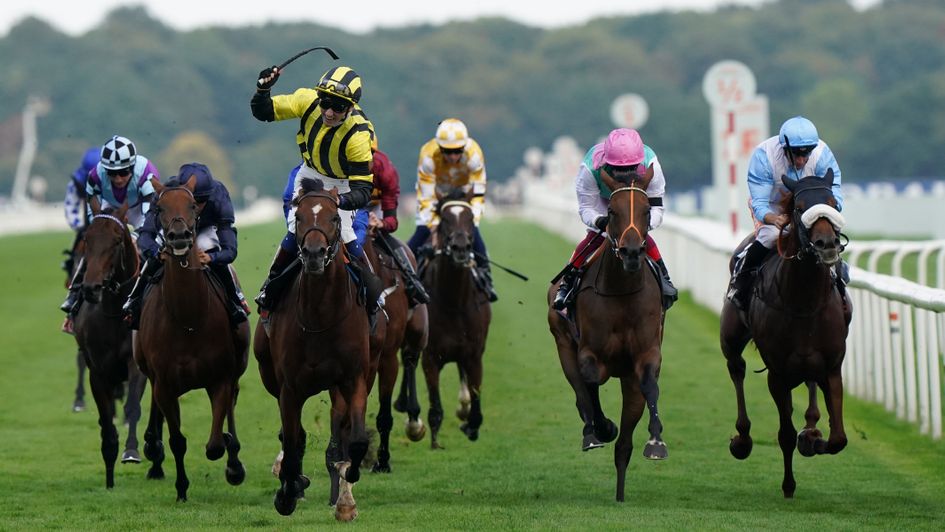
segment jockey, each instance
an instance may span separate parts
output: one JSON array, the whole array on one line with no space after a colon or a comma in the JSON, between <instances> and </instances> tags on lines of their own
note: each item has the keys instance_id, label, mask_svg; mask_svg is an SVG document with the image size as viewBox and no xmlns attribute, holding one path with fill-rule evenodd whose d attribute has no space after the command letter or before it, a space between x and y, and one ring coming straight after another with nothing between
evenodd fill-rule
<instances>
[{"instance_id":1,"label":"jockey","mask_svg":"<svg viewBox=\"0 0 945 532\"><path fill-rule=\"evenodd\" d=\"M96 146L88 149L85 153L81 163L73 172L68 183L64 200L64 213L68 224L75 233L73 244L69 250L64 251L68 258L63 262L62 267L68 274L72 274L74 263L74 251L77 243L82 237L87 222L86 215L86 197L85 193L88 174L98 163L100 159L101 148Z\"/></svg>"},{"instance_id":2,"label":"jockey","mask_svg":"<svg viewBox=\"0 0 945 532\"><path fill-rule=\"evenodd\" d=\"M149 209L154 192L151 179L161 179L153 163L144 156L138 155L134 143L125 137L115 135L104 144L100 151L100 160L88 174L85 190L87 201L87 216L91 217L93 213L101 212L107 208L118 208L127 202L128 207L126 214L127 220L132 229L132 237L137 238L137 232L143 225L145 216ZM79 291L84 275L84 265L81 261L70 284L69 293L65 301L59 308L68 314L62 330L71 332L71 322L79 308Z\"/></svg>"},{"instance_id":3,"label":"jockey","mask_svg":"<svg viewBox=\"0 0 945 532\"><path fill-rule=\"evenodd\" d=\"M429 240L432 228L440 222L435 215L437 192L444 189L459 188L473 193L471 204L474 216L473 250L476 264L475 274L478 283L488 296L490 302L496 302L498 297L493 288L488 254L479 230L479 226L484 206L487 179L482 149L476 141L470 137L464 122L454 118L447 118L438 125L436 136L421 147L418 164L416 188L417 198L416 230L407 243L409 248L419 257L421 247Z\"/></svg>"},{"instance_id":4,"label":"jockey","mask_svg":"<svg viewBox=\"0 0 945 532\"><path fill-rule=\"evenodd\" d=\"M585 238L578 245L570 260L553 302L553 308L560 311L569 305L574 295L575 281L589 257L594 253L604 241L604 231L608 222L608 206L611 192L603 182L601 176L602 171L609 176L615 172L642 171L638 166L642 163L645 168L652 166L653 176L646 190L651 205L649 230L657 229L662 223L664 213L663 198L665 190L665 178L659 161L654 151L644 144L637 130L621 128L611 131L605 141L594 146L586 153L575 180L581 219L589 229ZM647 254L660 269L663 308L668 310L679 296L670 279L667 268L651 235L647 234L645 245Z\"/></svg>"},{"instance_id":5,"label":"jockey","mask_svg":"<svg viewBox=\"0 0 945 532\"><path fill-rule=\"evenodd\" d=\"M223 183L214 179L208 167L200 163L193 162L182 165L177 174L169 179L165 186L179 186L184 184L192 177L197 177L193 194L199 212L196 228L196 243L200 264L207 267L221 283L226 293L226 302L231 323L234 327L245 321L249 311L231 265L236 258L238 244L233 205L228 191ZM141 254L144 260L139 277L123 308L133 329L138 329L143 292L163 263L159 255L163 242L163 234L156 210L148 212L137 242Z\"/></svg>"},{"instance_id":6,"label":"jockey","mask_svg":"<svg viewBox=\"0 0 945 532\"><path fill-rule=\"evenodd\" d=\"M304 162L294 172L293 195L297 194L304 179L317 179L322 181L326 189L336 188L339 193L339 214L341 218L341 235L349 255L356 258L347 265L367 290L367 310L373 324L382 291L380 279L371 272L361 247L357 245L355 233L352 224L353 212L368 204L373 186L371 143L374 136L373 126L358 106L362 93L362 79L348 66L333 67L323 74L315 88L299 88L293 94L270 96L270 90L281 73L276 66L261 70L251 102L252 115L259 120L269 122L294 118L300 119L297 141ZM288 230L274 258L267 277L256 300L262 318L266 319L287 284L294 276L298 253L295 232L295 207L286 210Z\"/></svg>"},{"instance_id":7,"label":"jockey","mask_svg":"<svg viewBox=\"0 0 945 532\"><path fill-rule=\"evenodd\" d=\"M837 211L842 210L841 173L837 162L829 146L820 139L815 124L800 115L787 120L781 127L778 135L765 140L757 146L750 160L747 177L752 211L756 227L756 238L746 250L741 260L737 262L727 296L740 310L747 308L755 274L770 250L775 247L778 236L791 219L789 213L782 213L778 204L786 189L779 178L783 175L796 180L810 175L823 176L832 168L834 177L832 191L837 203ZM838 267L839 278L845 283L848 278L845 264L841 261ZM843 285L838 283L842 295Z\"/></svg>"}]
</instances>

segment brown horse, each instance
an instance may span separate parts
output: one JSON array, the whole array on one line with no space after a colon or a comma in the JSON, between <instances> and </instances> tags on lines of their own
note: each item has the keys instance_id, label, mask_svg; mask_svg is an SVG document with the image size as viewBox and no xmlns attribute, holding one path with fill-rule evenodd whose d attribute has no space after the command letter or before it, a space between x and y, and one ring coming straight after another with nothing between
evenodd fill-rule
<instances>
[{"instance_id":1,"label":"brown horse","mask_svg":"<svg viewBox=\"0 0 945 532\"><path fill-rule=\"evenodd\" d=\"M114 424L116 391L122 389L124 382L129 382L124 414L129 426L122 462L140 462L136 429L141 412L140 402L145 386L145 378L133 361L131 332L123 321L122 307L138 275L138 262L137 249L124 220L126 205L111 214L95 213L83 237L85 273L82 286L84 302L75 319L75 333L80 352L86 359L90 375L90 387L98 409L101 438L101 453L106 467L106 488L114 487L114 467L118 453L118 434Z\"/></svg>"},{"instance_id":2,"label":"brown horse","mask_svg":"<svg viewBox=\"0 0 945 532\"><path fill-rule=\"evenodd\" d=\"M296 240L302 265L302 272L270 314L268 326L261 319L257 326L254 349L263 383L269 393L278 399L282 424L281 433L283 457L279 471L280 487L274 498L275 509L282 515L291 515L310 480L301 474L306 435L301 423L302 407L309 397L328 389L331 399L331 440L326 455L332 480L331 503L335 505L335 517L348 522L356 517L357 509L351 487L360 479L360 466L368 447L365 417L371 370L369 327L367 314L359 304L357 289L344 264L337 189L324 190L322 181L304 179L302 191L293 201L296 205ZM378 330L385 325L378 319Z\"/></svg>"},{"instance_id":3,"label":"brown horse","mask_svg":"<svg viewBox=\"0 0 945 532\"><path fill-rule=\"evenodd\" d=\"M649 439L642 454L649 459L666 459L667 450L661 436L662 427L657 408L664 317L658 275L647 265L645 249L650 207L646 189L654 173L651 166L643 177L634 173L624 176L622 183L612 182L607 230L610 247L602 250L602 256L589 266L579 286L571 320L550 307L558 286L552 284L548 293L548 321L556 343L562 369L576 396L578 413L584 422L583 450L587 451L617 438L617 426L602 413L598 388L611 377L620 378L623 401L619 433L614 453L617 476L616 500L624 501L626 471L633 448L632 435L646 405L649 410Z\"/></svg>"},{"instance_id":4,"label":"brown horse","mask_svg":"<svg viewBox=\"0 0 945 532\"><path fill-rule=\"evenodd\" d=\"M721 346L736 393L738 412L736 426L738 433L730 442L730 452L737 459L746 459L752 451L751 424L746 411L743 385L746 365L742 352L750 339L754 340L768 373L768 387L779 413L780 423L778 441L783 455L784 471L782 490L785 498L792 498L797 487L791 466L795 445L803 456L839 453L847 444L842 418L842 384L841 369L852 308L845 304L830 271L839 261L843 248L839 232L842 220L836 210L837 203L832 193L833 173L830 169L824 178L810 176L797 181L783 177L782 181L789 191L781 200L782 212L791 213L791 223L779 238L778 253L767 257L758 275L747 311L742 313L727 299L721 313ZM792 422L792 390L801 384L807 384L809 403L805 416L805 428L798 434ZM816 385L823 391L829 416L830 436L826 442L816 424L821 418L816 399Z\"/></svg>"},{"instance_id":5,"label":"brown horse","mask_svg":"<svg viewBox=\"0 0 945 532\"><path fill-rule=\"evenodd\" d=\"M63 252L68 258L63 261L63 269L66 273L65 283L64 287L68 289L82 262L85 248L84 233L86 228L82 227L77 231L71 250L64 250ZM85 376L87 368L86 357L82 349L78 347L76 355L77 377L77 384L74 392L75 396L73 402L72 411L77 413L85 410L86 406L84 399L85 395Z\"/></svg>"},{"instance_id":6,"label":"brown horse","mask_svg":"<svg viewBox=\"0 0 945 532\"><path fill-rule=\"evenodd\" d=\"M412 382L413 402L416 410L410 410L403 401L409 401L410 389L406 374L408 365L415 370L421 351L426 344L427 336L426 306L422 304L410 309L402 272L391 254L395 245L402 246L407 252L408 260L414 261L412 254L407 247L390 235L377 234L367 240L364 249L383 285L388 288L385 303L385 311L388 318L381 336L380 324L371 339L372 351L371 387L375 374L378 380L379 412L375 421L380 438L376 460L371 472L390 472L390 451L389 438L393 425L392 398L399 368L397 352L401 351L405 366L405 376L398 402L404 411L408 411L407 434L412 441L419 441L423 437L425 430L419 418L419 404L416 399L415 378Z\"/></svg>"},{"instance_id":7,"label":"brown horse","mask_svg":"<svg viewBox=\"0 0 945 532\"><path fill-rule=\"evenodd\" d=\"M430 404L428 417L432 449L442 448L437 437L443 420L443 409L439 389L440 372L446 363L455 362L458 367L460 380L459 405L456 414L462 422L460 428L470 441L477 440L483 419L480 396L483 373L482 361L491 317L491 307L486 295L478 289L474 277L473 241L474 217L470 201L472 191L464 195L457 191L439 199L436 211L440 221L433 236L435 254L423 270L422 279L432 301L428 302L429 322L429 339L422 355L422 365L427 385Z\"/></svg>"},{"instance_id":8,"label":"brown horse","mask_svg":"<svg viewBox=\"0 0 945 532\"><path fill-rule=\"evenodd\" d=\"M195 229L201 211L192 195L197 178L191 176L184 186L164 187L155 183L157 198L155 206L164 237L164 246L161 252L163 275L143 303L140 328L134 335L134 357L142 371L148 376L152 387L152 402L148 427L145 434L145 456L153 462L147 478L163 478L164 450L162 440L163 421L167 421L170 446L175 458L177 500L185 501L189 484L184 465L187 442L180 430L181 420L178 398L189 390L204 388L211 400L212 420L206 455L210 460L217 460L227 453L226 478L231 485L241 484L245 477L245 470L238 456L240 445L236 432L234 411L239 390L239 379L246 369L248 360L249 328L247 322L231 329L223 290L210 281L208 270L199 260ZM229 425L227 434L222 429L224 417Z\"/></svg>"}]
</instances>

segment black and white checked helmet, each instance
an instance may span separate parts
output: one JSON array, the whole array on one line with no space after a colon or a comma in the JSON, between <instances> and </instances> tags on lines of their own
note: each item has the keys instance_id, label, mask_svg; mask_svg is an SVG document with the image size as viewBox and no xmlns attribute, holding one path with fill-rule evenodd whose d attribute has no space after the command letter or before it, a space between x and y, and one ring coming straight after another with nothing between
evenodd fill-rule
<instances>
[{"instance_id":1,"label":"black and white checked helmet","mask_svg":"<svg viewBox=\"0 0 945 532\"><path fill-rule=\"evenodd\" d=\"M101 163L106 170L118 170L128 168L134 165L136 160L136 148L132 141L124 137L116 135L106 142L101 151Z\"/></svg>"}]
</instances>

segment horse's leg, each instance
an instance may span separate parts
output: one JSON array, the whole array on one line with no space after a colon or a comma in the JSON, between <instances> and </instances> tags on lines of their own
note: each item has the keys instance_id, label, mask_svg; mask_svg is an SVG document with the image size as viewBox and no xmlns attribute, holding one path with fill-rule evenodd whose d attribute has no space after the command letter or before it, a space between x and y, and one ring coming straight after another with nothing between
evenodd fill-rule
<instances>
[{"instance_id":1,"label":"horse's leg","mask_svg":"<svg viewBox=\"0 0 945 532\"><path fill-rule=\"evenodd\" d=\"M470 404L469 405L466 421L460 426L460 430L468 437L470 441L476 441L478 437L479 428L482 424L483 418L481 407L482 360L481 355L474 360L469 360L465 361L466 368L464 372L465 379L464 380L468 390Z\"/></svg>"},{"instance_id":2,"label":"horse's leg","mask_svg":"<svg viewBox=\"0 0 945 532\"><path fill-rule=\"evenodd\" d=\"M440 372L442 368L436 361L432 360L432 356L424 352L422 359L422 363L427 386L430 405L428 413L428 422L430 426L431 436L431 449L441 449L445 448L438 442L438 435L443 419L443 409L439 389L439 384Z\"/></svg>"},{"instance_id":3,"label":"horse's leg","mask_svg":"<svg viewBox=\"0 0 945 532\"><path fill-rule=\"evenodd\" d=\"M85 410L85 400L84 402L85 390L84 384L87 365L85 356L82 350L78 348L76 357L77 371L78 376L77 381L77 386L75 390L75 397L73 405L73 412L80 412Z\"/></svg>"},{"instance_id":4,"label":"horse's leg","mask_svg":"<svg viewBox=\"0 0 945 532\"><path fill-rule=\"evenodd\" d=\"M590 398L593 418L593 434L600 442L605 443L614 441L618 435L618 427L613 421L605 416L602 410L599 395L599 391L600 385L595 382L584 382Z\"/></svg>"},{"instance_id":5,"label":"horse's leg","mask_svg":"<svg viewBox=\"0 0 945 532\"><path fill-rule=\"evenodd\" d=\"M658 378L661 354L657 351L641 358L650 362L638 365L637 375L640 380L640 389L649 412L649 420L648 429L650 437L645 446L643 454L646 459L661 460L668 457L668 450L661 436L663 427L658 412L658 403L659 393Z\"/></svg>"},{"instance_id":6,"label":"horse's leg","mask_svg":"<svg viewBox=\"0 0 945 532\"><path fill-rule=\"evenodd\" d=\"M843 387L841 370L839 364L828 376L826 381L822 385L823 391L825 398L825 403L829 418L830 434L825 448L823 452L830 454L836 454L843 450L847 444L847 438L845 432L843 421Z\"/></svg>"},{"instance_id":7,"label":"horse's leg","mask_svg":"<svg viewBox=\"0 0 945 532\"><path fill-rule=\"evenodd\" d=\"M793 407L792 403L791 390L779 377L769 372L768 377L768 388L777 407L780 421L778 435L778 441L783 455L784 469L784 475L782 485L782 490L785 498L793 498L796 487L796 483L792 467L793 455L796 445L796 430L792 420Z\"/></svg>"},{"instance_id":8,"label":"horse's leg","mask_svg":"<svg viewBox=\"0 0 945 532\"><path fill-rule=\"evenodd\" d=\"M155 397L155 393L156 383L152 382L152 394L148 425L144 435L145 442L144 451L145 456L152 464L148 471L147 476L148 479L163 479L165 475L162 466L165 456L164 448L162 439L163 431L164 417L158 404Z\"/></svg>"},{"instance_id":9,"label":"horse's leg","mask_svg":"<svg viewBox=\"0 0 945 532\"><path fill-rule=\"evenodd\" d=\"M175 487L177 491L177 501L186 501L189 482L186 474L184 460L187 448L187 441L180 429L181 425L180 411L178 397L174 391L168 392L163 389L153 388L152 392L162 411L167 423L169 438L169 445L174 456L176 469L176 476Z\"/></svg>"},{"instance_id":10,"label":"horse's leg","mask_svg":"<svg viewBox=\"0 0 945 532\"><path fill-rule=\"evenodd\" d=\"M123 454L121 459L122 463L140 463L141 459L138 450L137 425L141 417L141 403L146 383L146 378L138 368L132 357L128 358L128 390L124 408L125 418L128 422L128 434Z\"/></svg>"},{"instance_id":11,"label":"horse's leg","mask_svg":"<svg viewBox=\"0 0 945 532\"><path fill-rule=\"evenodd\" d=\"M212 417L209 438L205 448L205 452L208 459L214 461L220 459L224 454L226 450L226 444L223 434L223 424L233 405L232 383L224 381L212 387L208 387L206 391L211 404Z\"/></svg>"},{"instance_id":12,"label":"horse's leg","mask_svg":"<svg viewBox=\"0 0 945 532\"><path fill-rule=\"evenodd\" d=\"M394 404L394 408L398 411L407 413L406 434L411 441L421 441L425 435L427 429L420 418L420 407L416 384L416 372L421 350L412 346L404 345L401 350L403 365L403 375L400 392L397 400Z\"/></svg>"},{"instance_id":13,"label":"horse's leg","mask_svg":"<svg viewBox=\"0 0 945 532\"><path fill-rule=\"evenodd\" d=\"M642 416L644 405L644 399L640 389L638 378L634 376L621 378L621 388L623 401L619 437L615 445L614 458L617 475L616 500L622 503L625 499L625 484L626 472L632 453L633 447L632 436L635 428Z\"/></svg>"},{"instance_id":14,"label":"horse's leg","mask_svg":"<svg viewBox=\"0 0 945 532\"><path fill-rule=\"evenodd\" d=\"M727 367L736 392L737 412L736 428L739 433L730 440L730 453L737 459L745 459L751 454L753 443L750 433L751 423L747 413L744 392L744 381L746 370L746 365L742 353L750 338L750 332L741 321L736 308L731 302L726 300L721 313L720 336L721 349L727 360Z\"/></svg>"},{"instance_id":15,"label":"horse's leg","mask_svg":"<svg viewBox=\"0 0 945 532\"><path fill-rule=\"evenodd\" d=\"M239 485L245 480L245 470L238 456L241 449L241 445L238 438L235 423L235 409L239 393L239 387L238 382L233 384L233 391L231 405L227 412L227 423L228 433L224 434L227 454L227 464L225 472L226 478L229 484L234 485Z\"/></svg>"},{"instance_id":16,"label":"horse's leg","mask_svg":"<svg viewBox=\"0 0 945 532\"><path fill-rule=\"evenodd\" d=\"M471 407L472 395L470 388L468 370L463 364L457 364L459 376L458 398L458 405L455 414L460 421L467 421Z\"/></svg>"},{"instance_id":17,"label":"horse's leg","mask_svg":"<svg viewBox=\"0 0 945 532\"><path fill-rule=\"evenodd\" d=\"M379 411L376 418L376 427L380 438L380 442L377 452L377 460L372 468L372 472L379 472L390 473L390 452L389 441L393 423L391 403L399 366L396 350L392 352L382 353L379 369L378 388Z\"/></svg>"},{"instance_id":18,"label":"horse's leg","mask_svg":"<svg viewBox=\"0 0 945 532\"><path fill-rule=\"evenodd\" d=\"M576 399L576 407L580 417L584 424L583 431L582 451L603 447L603 444L594 433L593 422L593 409L591 397L578 369L577 363L576 346L570 335L561 330L567 325L552 326L551 330L555 338L560 364L566 379L574 391Z\"/></svg>"},{"instance_id":19,"label":"horse's leg","mask_svg":"<svg viewBox=\"0 0 945 532\"><path fill-rule=\"evenodd\" d=\"M345 460L344 445L347 440L342 434L349 429L345 415L347 411L347 402L337 386L329 390L331 406L330 415L330 437L325 452L325 464L330 480L329 506L334 506L338 500L340 485L339 465Z\"/></svg>"},{"instance_id":20,"label":"horse's leg","mask_svg":"<svg viewBox=\"0 0 945 532\"><path fill-rule=\"evenodd\" d=\"M822 437L822 433L816 426L821 416L818 406L817 395L817 384L813 381L807 381L806 385L808 389L808 407L805 413L805 427L797 436L797 449L802 456L809 457L823 453L826 446L826 442Z\"/></svg>"},{"instance_id":21,"label":"horse's leg","mask_svg":"<svg viewBox=\"0 0 945 532\"><path fill-rule=\"evenodd\" d=\"M279 403L282 426L281 433L282 437L283 459L279 475L281 485L274 498L274 505L278 513L282 515L291 515L296 508L297 500L306 486L302 480L302 457L304 452L305 438L305 433L301 425L302 405L304 401L298 398L284 387L280 394Z\"/></svg>"},{"instance_id":22,"label":"horse's leg","mask_svg":"<svg viewBox=\"0 0 945 532\"><path fill-rule=\"evenodd\" d=\"M114 484L114 467L118 453L118 434L113 419L115 414L113 393L114 387L112 383L103 378L95 372L90 372L90 386L99 414L99 418L101 445L101 455L105 464L106 476L106 488L112 488Z\"/></svg>"},{"instance_id":23,"label":"horse's leg","mask_svg":"<svg viewBox=\"0 0 945 532\"><path fill-rule=\"evenodd\" d=\"M338 492L335 501L335 519L341 521L352 521L358 514L356 502L353 496L353 485L360 479L360 466L367 451L368 441L365 425L366 406L368 393L368 386L364 379L359 375L352 388L347 394L346 401L348 407L345 419L347 427L342 429L342 439L346 452L345 460L337 464L338 476Z\"/></svg>"}]
</instances>

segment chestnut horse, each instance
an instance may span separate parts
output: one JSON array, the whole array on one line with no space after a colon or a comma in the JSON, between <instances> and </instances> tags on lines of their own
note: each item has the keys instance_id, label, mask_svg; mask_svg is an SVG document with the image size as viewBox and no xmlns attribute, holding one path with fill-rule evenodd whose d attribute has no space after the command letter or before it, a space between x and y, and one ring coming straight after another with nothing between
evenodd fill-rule
<instances>
[{"instance_id":1,"label":"chestnut horse","mask_svg":"<svg viewBox=\"0 0 945 532\"><path fill-rule=\"evenodd\" d=\"M326 455L332 481L331 503L335 505L335 518L347 522L358 516L351 486L360 479L360 467L368 447L365 417L371 370L368 315L358 301L357 288L344 264L337 189L325 190L320 180L304 180L302 190L293 201L296 206L296 240L302 265L301 272L284 296L271 311L268 325L261 320L257 325L254 349L264 387L278 400L281 417L282 461L278 469L281 486L275 495L274 506L281 515L290 515L311 481L301 473L306 436L301 421L302 408L308 398L328 389L331 399L331 439ZM384 327L382 316L378 316L378 329Z\"/></svg>"},{"instance_id":2,"label":"chestnut horse","mask_svg":"<svg viewBox=\"0 0 945 532\"><path fill-rule=\"evenodd\" d=\"M407 435L414 442L423 438L425 429L419 418L419 405L417 401L415 379L409 382L406 375L408 366L415 370L421 352L427 341L427 317L425 304L410 309L403 276L392 254L394 245L403 246L411 263L416 267L412 254L406 246L391 235L377 234L367 240L364 249L383 285L388 288L384 308L388 318L383 331L379 323L371 339L372 349L372 362L370 390L375 374L378 380L378 396L380 409L376 419L376 425L380 438L376 460L371 472L390 472L390 433L393 427L392 398L399 368L397 352L401 351L405 367L405 375L398 401L398 410L408 412ZM414 403L409 403L411 396Z\"/></svg>"},{"instance_id":3,"label":"chestnut horse","mask_svg":"<svg viewBox=\"0 0 945 532\"><path fill-rule=\"evenodd\" d=\"M141 413L140 404L145 385L145 378L135 365L132 355L131 332L123 321L122 307L138 275L138 260L137 249L124 220L127 204L111 214L95 213L84 233L83 239L85 272L82 288L84 301L75 319L75 336L80 353L84 355L89 369L91 390L98 410L101 436L101 453L106 467L106 488L114 487L114 467L118 454L118 433L114 424L116 395L127 380L128 388L125 406L125 417L129 426L122 462L140 462L136 432Z\"/></svg>"},{"instance_id":4,"label":"chestnut horse","mask_svg":"<svg viewBox=\"0 0 945 532\"><path fill-rule=\"evenodd\" d=\"M145 456L153 462L147 478L163 478L164 450L162 440L163 422L167 421L170 446L175 458L177 500L186 501L189 483L184 465L187 442L180 430L181 420L178 398L189 390L206 389L212 408L212 423L205 454L209 460L217 460L227 453L226 478L231 485L241 484L245 477L245 470L238 456L240 445L236 432L234 414L239 388L239 379L246 369L248 360L249 328L245 321L233 330L229 321L223 290L211 281L209 271L199 260L195 229L201 211L192 195L197 177L191 176L183 186L165 187L155 183L157 198L154 205L164 235L164 245L161 251L163 275L144 300L139 329L134 336L134 357L142 371L148 376L152 387L152 404L145 439ZM224 417L227 421L228 433L222 430Z\"/></svg>"},{"instance_id":5,"label":"chestnut horse","mask_svg":"<svg viewBox=\"0 0 945 532\"><path fill-rule=\"evenodd\" d=\"M646 189L654 174L651 166L643 177L631 172L619 182L608 183L612 191L609 205L607 231L610 248L601 249L601 256L588 267L579 285L572 320L550 307L558 286L552 284L548 293L548 322L556 343L562 369L576 396L577 408L584 425L582 450L587 451L617 438L614 454L617 476L616 501L624 501L626 472L633 447L632 435L646 405L649 410L649 439L642 454L649 459L666 459L668 450L661 437L662 426L657 409L664 313L661 302L661 289L655 273L646 261L645 242L648 231L650 205ZM617 426L602 413L598 389L611 377L620 378L623 401L618 439Z\"/></svg>"},{"instance_id":6,"label":"chestnut horse","mask_svg":"<svg viewBox=\"0 0 945 532\"><path fill-rule=\"evenodd\" d=\"M738 411L736 425L738 433L730 442L730 452L737 459L746 459L752 451L751 424L746 411L743 384L746 366L742 353L749 340L753 338L768 372L768 387L779 413L780 423L778 441L783 455L784 471L782 490L785 498L793 497L796 487L792 466L793 453L796 445L802 456L839 453L847 444L842 418L843 389L841 371L852 307L845 305L830 270L840 261L842 218L836 210L837 204L832 192L833 172L829 169L824 178L809 176L797 181L781 177L789 192L782 199L782 212L791 214L791 223L779 238L777 254L771 254L764 262L755 281L750 303L745 313L740 313L731 301L726 300L722 308L720 340L730 375L735 387ZM804 429L798 434L792 421L792 390L803 383L807 383L809 401ZM830 433L826 442L816 425L820 417L816 399L816 385L823 391L829 417Z\"/></svg>"},{"instance_id":7,"label":"chestnut horse","mask_svg":"<svg viewBox=\"0 0 945 532\"><path fill-rule=\"evenodd\" d=\"M470 202L472 190L465 194L458 190L438 198L437 214L440 220L433 236L435 255L427 264L421 278L432 300L428 303L429 329L428 343L422 354L422 365L427 385L430 404L428 417L432 449L442 448L437 437L443 420L443 409L439 389L440 372L446 363L453 362L457 364L460 378L459 407L455 413L462 422L460 428L470 441L476 441L483 420L480 397L483 373L483 358L491 316L491 308L487 297L477 286L474 277L473 241L474 217Z\"/></svg>"}]
</instances>

